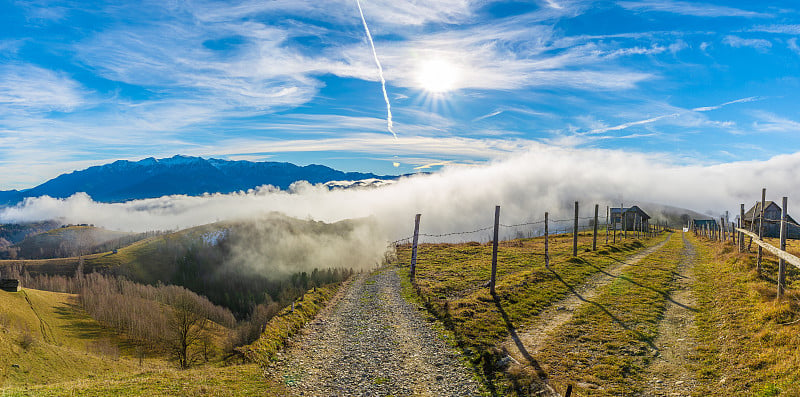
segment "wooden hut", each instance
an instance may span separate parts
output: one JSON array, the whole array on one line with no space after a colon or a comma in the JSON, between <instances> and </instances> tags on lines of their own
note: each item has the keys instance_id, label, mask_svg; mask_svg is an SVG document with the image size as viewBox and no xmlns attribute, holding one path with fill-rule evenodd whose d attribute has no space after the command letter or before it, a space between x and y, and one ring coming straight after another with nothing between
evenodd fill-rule
<instances>
[{"instance_id":1,"label":"wooden hut","mask_svg":"<svg viewBox=\"0 0 800 397\"><path fill-rule=\"evenodd\" d=\"M0 279L0 289L10 292L17 292L21 290L21 286L19 280L17 279Z\"/></svg>"},{"instance_id":2,"label":"wooden hut","mask_svg":"<svg viewBox=\"0 0 800 397\"><path fill-rule=\"evenodd\" d=\"M760 223L763 228L763 237L780 238L780 226L782 214L782 210L780 206L773 201L765 201L764 210L764 215L763 224L761 224L761 203L758 202L746 212L743 221L743 228L751 230L757 233ZM792 239L800 239L800 227L797 226L797 222L787 213L787 238Z\"/></svg>"},{"instance_id":3,"label":"wooden hut","mask_svg":"<svg viewBox=\"0 0 800 397\"><path fill-rule=\"evenodd\" d=\"M628 208L623 208L619 207L610 209L611 219L611 223L617 225L618 230L624 230L633 231L640 227L643 230L648 230L650 216L637 206L633 206Z\"/></svg>"}]
</instances>

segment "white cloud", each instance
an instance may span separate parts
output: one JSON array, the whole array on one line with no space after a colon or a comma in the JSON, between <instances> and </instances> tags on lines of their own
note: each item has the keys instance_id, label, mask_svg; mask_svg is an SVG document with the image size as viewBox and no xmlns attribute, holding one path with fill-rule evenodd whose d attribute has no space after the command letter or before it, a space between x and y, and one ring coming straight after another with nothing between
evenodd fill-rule
<instances>
[{"instance_id":1,"label":"white cloud","mask_svg":"<svg viewBox=\"0 0 800 397\"><path fill-rule=\"evenodd\" d=\"M760 119L753 123L753 127L756 131L763 132L792 133L800 133L800 122L776 115L772 113L762 111L758 111L753 114Z\"/></svg>"},{"instance_id":2,"label":"white cloud","mask_svg":"<svg viewBox=\"0 0 800 397\"><path fill-rule=\"evenodd\" d=\"M725 6L721 6L705 3L667 0L646 0L642 1L620 1L616 4L626 9L630 10L650 12L665 12L691 16L706 17L741 17L754 18L761 17L763 18L771 16L768 14L750 11Z\"/></svg>"},{"instance_id":3,"label":"white cloud","mask_svg":"<svg viewBox=\"0 0 800 397\"><path fill-rule=\"evenodd\" d=\"M88 93L79 83L65 74L56 72L33 65L12 63L0 65L0 113L17 112L41 112L58 111L69 112L86 103L86 97Z\"/></svg>"},{"instance_id":4,"label":"white cloud","mask_svg":"<svg viewBox=\"0 0 800 397\"><path fill-rule=\"evenodd\" d=\"M775 24L771 25L758 25L753 27L748 31L759 32L774 33L779 34L800 35L800 25L794 24Z\"/></svg>"},{"instance_id":5,"label":"white cloud","mask_svg":"<svg viewBox=\"0 0 800 397\"><path fill-rule=\"evenodd\" d=\"M338 23L357 22L358 12L355 2L351 0L329 0L322 2L310 2L286 0L276 1L253 1L247 0L232 3L207 1L198 3L191 11L199 20L216 22L266 14L294 15L334 21ZM414 26L435 23L453 24L466 21L473 17L476 9L486 2L482 0L475 1L467 0L441 0L437 1L415 0L403 1L381 0L372 0L363 2L365 16L370 24L395 26L399 25Z\"/></svg>"},{"instance_id":6,"label":"white cloud","mask_svg":"<svg viewBox=\"0 0 800 397\"><path fill-rule=\"evenodd\" d=\"M772 47L772 43L768 40L764 39L747 39L743 38L733 35L728 35L723 39L723 43L735 48L750 47L763 52Z\"/></svg>"},{"instance_id":7,"label":"white cloud","mask_svg":"<svg viewBox=\"0 0 800 397\"><path fill-rule=\"evenodd\" d=\"M800 197L800 187L787 183L800 166L800 153L778 156L765 161L738 162L712 165L676 165L661 156L614 150L556 148L533 144L529 151L481 167L448 167L435 174L404 179L395 184L378 189L333 191L300 183L294 186L291 193L266 188L244 193L195 197L175 196L113 204L94 203L83 194L64 200L45 198L31 199L22 205L0 211L0 222L23 221L58 218L66 222L88 222L111 228L142 230L191 226L226 219L256 216L269 211L279 211L291 216L329 221L351 218L373 216L379 226L379 236L389 240L408 236L414 213L422 213L422 231L432 234L474 229L491 225L494 205L501 205L501 223L510 223L541 219L546 210L555 218L571 216L572 201L579 200L584 209L595 203L606 205L612 202L656 202L703 211L712 210L717 213L738 208L738 204L753 201L761 187L766 187L770 197ZM464 239L484 239L488 236L459 236Z\"/></svg>"},{"instance_id":8,"label":"white cloud","mask_svg":"<svg viewBox=\"0 0 800 397\"><path fill-rule=\"evenodd\" d=\"M787 41L787 45L789 49L798 54L800 54L800 46L798 46L797 42L797 38L792 38Z\"/></svg>"}]
</instances>

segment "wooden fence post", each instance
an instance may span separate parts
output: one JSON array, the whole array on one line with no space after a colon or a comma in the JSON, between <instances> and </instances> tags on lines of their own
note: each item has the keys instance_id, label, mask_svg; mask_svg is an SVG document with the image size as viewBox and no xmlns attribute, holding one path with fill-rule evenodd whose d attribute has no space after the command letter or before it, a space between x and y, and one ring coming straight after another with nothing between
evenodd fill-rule
<instances>
[{"instance_id":1,"label":"wooden fence post","mask_svg":"<svg viewBox=\"0 0 800 397\"><path fill-rule=\"evenodd\" d=\"M594 221L593 240L592 247L592 251L596 251L597 238L598 222L598 217L599 205L595 203Z\"/></svg>"},{"instance_id":2,"label":"wooden fence post","mask_svg":"<svg viewBox=\"0 0 800 397\"><path fill-rule=\"evenodd\" d=\"M764 210L765 200L766 188L762 188L762 195L760 213L759 226L758 235L759 239L763 239L763 224ZM757 272L760 276L761 272L763 253L763 248L759 245L758 249L757 258Z\"/></svg>"},{"instance_id":3,"label":"wooden fence post","mask_svg":"<svg viewBox=\"0 0 800 397\"><path fill-rule=\"evenodd\" d=\"M574 217L573 240L573 257L577 256L578 231L579 213L579 202L575 200L574 211Z\"/></svg>"},{"instance_id":4,"label":"wooden fence post","mask_svg":"<svg viewBox=\"0 0 800 397\"><path fill-rule=\"evenodd\" d=\"M739 205L741 206L740 207L739 228L744 228L744 220L745 208L743 203ZM741 232L739 232L739 251L740 253L744 251L744 234Z\"/></svg>"},{"instance_id":5,"label":"wooden fence post","mask_svg":"<svg viewBox=\"0 0 800 397\"><path fill-rule=\"evenodd\" d=\"M623 235L624 238L627 239L627 217L624 210L623 211L622 204L620 210L621 214L621 220Z\"/></svg>"},{"instance_id":6,"label":"wooden fence post","mask_svg":"<svg viewBox=\"0 0 800 397\"><path fill-rule=\"evenodd\" d=\"M492 264L491 272L490 289L490 294L495 295L496 274L497 264L498 243L499 235L499 226L500 206L496 206L495 210L494 229L493 243Z\"/></svg>"},{"instance_id":7,"label":"wooden fence post","mask_svg":"<svg viewBox=\"0 0 800 397\"><path fill-rule=\"evenodd\" d=\"M723 216L720 218L721 222L720 224L722 231L721 236L722 238L720 239L724 242L727 242L727 226Z\"/></svg>"},{"instance_id":8,"label":"wooden fence post","mask_svg":"<svg viewBox=\"0 0 800 397\"><path fill-rule=\"evenodd\" d=\"M780 228L780 250L786 251L787 223L786 224L787 214L787 197L782 197L782 208ZM781 299L784 293L785 277L785 267L786 261L782 258L779 259L778 282L777 298Z\"/></svg>"},{"instance_id":9,"label":"wooden fence post","mask_svg":"<svg viewBox=\"0 0 800 397\"><path fill-rule=\"evenodd\" d=\"M546 268L549 268L549 245L548 238L549 240L548 221L548 212L545 212L544 223L544 240L545 244L544 249L544 254L545 264Z\"/></svg>"},{"instance_id":10,"label":"wooden fence post","mask_svg":"<svg viewBox=\"0 0 800 397\"><path fill-rule=\"evenodd\" d=\"M415 276L415 272L417 260L417 252L419 232L419 227L421 214L416 214L415 219L415 223L413 237L412 252L410 268L410 278L413 280Z\"/></svg>"},{"instance_id":11,"label":"wooden fence post","mask_svg":"<svg viewBox=\"0 0 800 397\"><path fill-rule=\"evenodd\" d=\"M616 243L616 237L617 231L616 220L617 219L612 217L612 222L611 220L612 225L613 241L613 243Z\"/></svg>"},{"instance_id":12,"label":"wooden fence post","mask_svg":"<svg viewBox=\"0 0 800 397\"><path fill-rule=\"evenodd\" d=\"M605 242L607 246L609 239L609 232L608 227L609 229L609 222L610 208L611 207L607 206L606 222L606 240Z\"/></svg>"}]
</instances>

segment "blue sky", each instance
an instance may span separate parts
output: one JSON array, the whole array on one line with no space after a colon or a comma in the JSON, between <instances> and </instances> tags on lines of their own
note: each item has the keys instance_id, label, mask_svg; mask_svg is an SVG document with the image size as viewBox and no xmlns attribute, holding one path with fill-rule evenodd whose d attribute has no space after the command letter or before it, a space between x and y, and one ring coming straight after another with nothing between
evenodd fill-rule
<instances>
[{"instance_id":1,"label":"blue sky","mask_svg":"<svg viewBox=\"0 0 800 397\"><path fill-rule=\"evenodd\" d=\"M61 173L116 160L180 154L233 159L287 161L300 164L319 163L342 169L394 174L437 169L445 164L480 164L541 144L589 150L612 149L657 154L676 164L712 164L766 159L800 151L800 78L800 4L792 1L617 1L551 0L511 2L480 0L363 0L361 4L384 75L397 139L387 130L387 113L376 64L354 0L299 1L295 0L154 2L0 1L0 190L31 187Z\"/></svg>"}]
</instances>

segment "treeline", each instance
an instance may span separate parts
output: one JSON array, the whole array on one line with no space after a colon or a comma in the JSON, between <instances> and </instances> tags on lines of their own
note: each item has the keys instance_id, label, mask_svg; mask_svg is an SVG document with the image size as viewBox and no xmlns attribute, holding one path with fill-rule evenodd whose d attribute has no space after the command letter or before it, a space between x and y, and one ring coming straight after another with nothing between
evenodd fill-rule
<instances>
[{"instance_id":1,"label":"treeline","mask_svg":"<svg viewBox=\"0 0 800 397\"><path fill-rule=\"evenodd\" d=\"M132 233L116 232L89 227L72 227L67 229L62 228L28 237L19 243L0 251L0 259L43 259L73 257L111 251L127 246L144 239L165 234L163 231L150 231L139 233Z\"/></svg>"},{"instance_id":2,"label":"treeline","mask_svg":"<svg viewBox=\"0 0 800 397\"><path fill-rule=\"evenodd\" d=\"M236 327L236 320L230 311L183 287L172 285L143 285L120 277L108 276L97 273L72 277L39 275L34 277L26 273L21 277L23 285L30 288L78 294L83 308L96 320L111 327L150 349L166 351L176 360L181 368L187 368L194 362L201 360L207 361L213 354L215 344L213 335L214 327L211 322L230 328Z\"/></svg>"},{"instance_id":3,"label":"treeline","mask_svg":"<svg viewBox=\"0 0 800 397\"><path fill-rule=\"evenodd\" d=\"M231 233L217 240L214 244L206 244L202 239L190 236L165 236L155 244L151 255L159 260L144 264L148 267L128 273L123 269L121 274L133 278L140 277L143 273L150 280L138 280L145 282L160 280L166 283L177 284L201 293L214 303L230 309L238 319L248 318L256 305L276 302L283 307L299 297L310 288L343 281L353 274L353 269L340 268L314 269L309 272L304 271L289 273L285 270L274 268L268 263L252 264L265 271L250 270L244 266L231 264L231 258L242 254L237 251L235 242L232 237L242 233ZM266 262L267 258L258 258Z\"/></svg>"},{"instance_id":4,"label":"treeline","mask_svg":"<svg viewBox=\"0 0 800 397\"><path fill-rule=\"evenodd\" d=\"M242 287L243 279L235 278L229 281L229 291L210 290L222 295L237 297L249 296L251 300L240 302L248 308L239 321L229 309L213 303L208 299L182 286L161 284L148 285L131 281L124 277L97 273L83 274L80 266L75 276L47 275L42 274L32 275L19 266L5 268L3 276L20 279L23 287L58 292L78 294L83 307L93 318L126 335L148 349L169 352L183 369L200 360L207 361L217 353L223 353L229 358L239 354L234 348L249 344L258 339L265 324L281 310L303 295L306 291L315 287L343 281L353 274L353 270L329 269L297 273L280 281L272 281L256 278L249 283L247 291L237 290ZM212 322L225 327L223 339L212 337ZM260 294L253 294L257 286L263 287Z\"/></svg>"}]
</instances>

